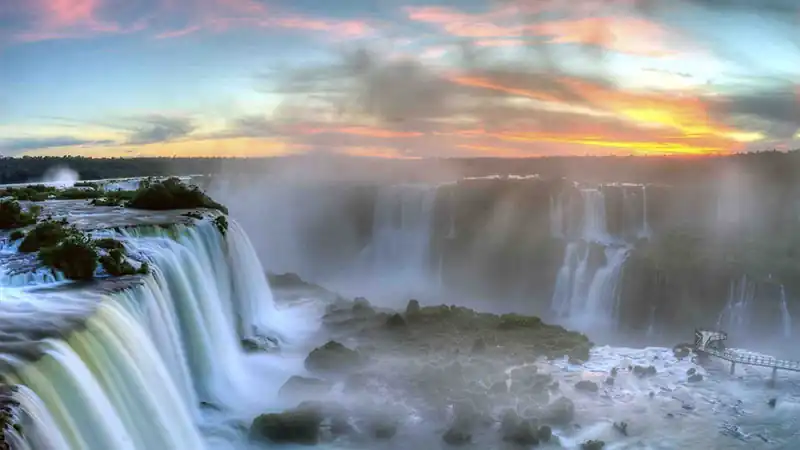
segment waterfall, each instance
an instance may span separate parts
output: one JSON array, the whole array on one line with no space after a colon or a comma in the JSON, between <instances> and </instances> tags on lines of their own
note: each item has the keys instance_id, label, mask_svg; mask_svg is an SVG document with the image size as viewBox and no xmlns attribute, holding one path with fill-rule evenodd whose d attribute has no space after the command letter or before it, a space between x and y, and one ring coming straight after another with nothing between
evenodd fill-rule
<instances>
[{"instance_id":1,"label":"waterfall","mask_svg":"<svg viewBox=\"0 0 800 450\"><path fill-rule=\"evenodd\" d=\"M620 239L610 235L608 231L604 193L599 189L580 189L583 205L582 240L570 242L566 246L564 260L557 274L551 304L551 310L558 317L581 328L588 328L602 325L615 326L618 315L622 271L632 246L619 243ZM596 249L602 248L605 262L598 267L592 264L592 247ZM556 226L560 209L551 197L551 230Z\"/></svg>"},{"instance_id":2,"label":"waterfall","mask_svg":"<svg viewBox=\"0 0 800 450\"><path fill-rule=\"evenodd\" d=\"M551 195L550 200L550 208L549 212L551 236L555 238L564 238L564 208L561 194L555 197Z\"/></svg>"},{"instance_id":3,"label":"waterfall","mask_svg":"<svg viewBox=\"0 0 800 450\"><path fill-rule=\"evenodd\" d=\"M731 279L726 305L719 316L717 325L719 330L725 330L731 333L743 334L747 334L750 321L751 305L755 299L755 293L756 285L748 279L745 274L737 281Z\"/></svg>"},{"instance_id":4,"label":"waterfall","mask_svg":"<svg viewBox=\"0 0 800 450\"><path fill-rule=\"evenodd\" d=\"M609 238L606 215L605 198L604 194L598 189L581 189L581 193L584 213L583 217L582 236L584 240L592 242L607 242Z\"/></svg>"},{"instance_id":5,"label":"waterfall","mask_svg":"<svg viewBox=\"0 0 800 450\"><path fill-rule=\"evenodd\" d=\"M79 289L57 290L47 296L36 291L6 287L3 304L4 315L20 323L38 316L46 327L68 313L84 318L82 327L66 332L63 338L48 337L30 345L38 345L43 355L32 362L6 352L0 359L11 371L4 374L6 382L21 385L18 394L27 443L20 448L36 450L84 450L105 449L134 450L175 450L208 448L199 430L201 401L226 408L260 401L253 398L255 380L248 377L240 339L249 335L285 335L292 325L276 309L261 266L248 239L236 222L230 219L225 238L208 219L191 226L137 227L118 232L105 231L122 240L129 252L149 259L152 272L124 289L109 293ZM49 311L53 319L42 314Z\"/></svg>"},{"instance_id":6,"label":"waterfall","mask_svg":"<svg viewBox=\"0 0 800 450\"><path fill-rule=\"evenodd\" d=\"M432 274L431 248L434 223L434 210L438 186L408 184L380 188L375 205L372 241L368 252L371 265L369 272L376 278L416 287L428 284Z\"/></svg>"},{"instance_id":7,"label":"waterfall","mask_svg":"<svg viewBox=\"0 0 800 450\"><path fill-rule=\"evenodd\" d=\"M649 223L648 207L647 186L642 184L642 227L639 233L639 238L648 239L652 236L652 230Z\"/></svg>"},{"instance_id":8,"label":"waterfall","mask_svg":"<svg viewBox=\"0 0 800 450\"><path fill-rule=\"evenodd\" d=\"M788 309L788 306L786 296L785 287L781 285L780 307L781 313L781 320L783 336L785 338L792 338L792 319Z\"/></svg>"}]
</instances>

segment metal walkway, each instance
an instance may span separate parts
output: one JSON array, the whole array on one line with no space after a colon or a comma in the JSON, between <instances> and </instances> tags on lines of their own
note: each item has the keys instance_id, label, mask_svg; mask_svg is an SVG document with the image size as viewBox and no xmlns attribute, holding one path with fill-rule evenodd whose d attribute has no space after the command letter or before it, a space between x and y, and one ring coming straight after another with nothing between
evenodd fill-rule
<instances>
[{"instance_id":1,"label":"metal walkway","mask_svg":"<svg viewBox=\"0 0 800 450\"><path fill-rule=\"evenodd\" d=\"M731 362L731 374L735 373L735 367L737 363L769 368L773 368L772 379L773 384L775 382L776 374L778 369L800 372L800 362L796 361L782 360L767 356L742 353L731 350L725 348L724 341L727 340L727 333L719 331L695 330L695 351L700 354L710 355Z\"/></svg>"}]
</instances>

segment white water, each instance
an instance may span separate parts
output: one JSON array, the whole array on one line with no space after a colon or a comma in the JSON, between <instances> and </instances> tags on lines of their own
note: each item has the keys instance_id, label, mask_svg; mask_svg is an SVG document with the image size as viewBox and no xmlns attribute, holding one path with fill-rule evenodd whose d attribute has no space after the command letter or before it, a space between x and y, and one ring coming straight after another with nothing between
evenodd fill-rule
<instances>
[{"instance_id":1,"label":"white water","mask_svg":"<svg viewBox=\"0 0 800 450\"><path fill-rule=\"evenodd\" d=\"M207 449L207 441L200 432L201 416L199 408L201 401L237 410L258 404L260 411L280 384L270 382L276 374L253 372L253 364L243 352L239 339L254 334L269 336L289 334L290 329L302 333L304 325L276 309L261 266L247 238L232 219L225 240L207 220L192 227L136 228L118 236L131 251L140 252L150 259L152 272L143 283L116 294L87 296L83 291L64 291L49 299L8 286L3 296L7 317L16 304L20 315L49 310L55 318L67 312L92 311L83 330L71 333L66 340L49 339L41 343L46 355L33 364L6 354L3 359L17 368L9 381L23 384L21 407L31 423L27 445L33 450L102 449L139 450Z\"/></svg>"},{"instance_id":2,"label":"white water","mask_svg":"<svg viewBox=\"0 0 800 450\"><path fill-rule=\"evenodd\" d=\"M624 264L630 252L630 245L620 245L621 239L611 236L608 231L604 193L599 189L582 189L583 215L581 240L567 243L564 260L558 272L551 301L551 310L559 317L571 325L583 330L609 327L614 328L617 322L620 293L620 283ZM605 263L599 267L590 267L590 247L587 243L603 244L604 249ZM555 229L563 220L563 209L560 198L551 202L551 229Z\"/></svg>"},{"instance_id":3,"label":"white water","mask_svg":"<svg viewBox=\"0 0 800 450\"><path fill-rule=\"evenodd\" d=\"M438 187L434 185L424 185L409 184L384 187L379 190L375 205L371 243L366 250L367 262L366 273L370 274L373 280L382 285L384 290L393 290L397 288L423 288L436 284L436 277L431 275L437 272L431 253L434 224L434 214Z\"/></svg>"},{"instance_id":4,"label":"white water","mask_svg":"<svg viewBox=\"0 0 800 450\"><path fill-rule=\"evenodd\" d=\"M747 276L741 276L738 281L731 280L730 284L727 302L725 307L719 316L717 326L721 330L725 330L731 334L746 335L749 329L751 314L751 306L755 300L756 290L756 285L747 278Z\"/></svg>"},{"instance_id":5,"label":"white water","mask_svg":"<svg viewBox=\"0 0 800 450\"><path fill-rule=\"evenodd\" d=\"M781 296L780 300L781 320L783 336L785 338L791 338L793 333L792 332L792 318L788 309L788 307L785 289L783 285L781 285Z\"/></svg>"}]
</instances>

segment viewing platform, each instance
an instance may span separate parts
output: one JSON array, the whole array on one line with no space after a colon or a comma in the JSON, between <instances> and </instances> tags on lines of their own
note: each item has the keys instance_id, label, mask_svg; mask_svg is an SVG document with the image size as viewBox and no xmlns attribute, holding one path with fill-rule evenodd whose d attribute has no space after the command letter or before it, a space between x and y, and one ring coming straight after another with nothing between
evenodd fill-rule
<instances>
[{"instance_id":1,"label":"viewing platform","mask_svg":"<svg viewBox=\"0 0 800 450\"><path fill-rule=\"evenodd\" d=\"M709 355L731 362L730 374L735 374L736 363L755 366L773 368L771 383L774 386L777 376L777 370L784 370L800 372L800 362L796 361L782 360L767 356L742 353L734 350L726 349L724 342L727 338L727 334L721 331L699 330L695 330L695 343L694 341L695 352L701 355Z\"/></svg>"}]
</instances>

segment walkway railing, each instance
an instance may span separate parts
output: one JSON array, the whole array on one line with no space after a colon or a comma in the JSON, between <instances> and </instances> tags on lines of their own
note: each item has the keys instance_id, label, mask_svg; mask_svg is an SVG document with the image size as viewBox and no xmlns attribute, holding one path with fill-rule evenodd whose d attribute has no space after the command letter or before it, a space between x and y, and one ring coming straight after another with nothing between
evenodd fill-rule
<instances>
[{"instance_id":1,"label":"walkway railing","mask_svg":"<svg viewBox=\"0 0 800 450\"><path fill-rule=\"evenodd\" d=\"M770 368L774 369L772 381L774 383L778 369L800 372L800 361L779 360L769 356L741 353L733 350L725 349L723 341L727 340L727 336L726 332L705 330L695 330L695 350L731 362L731 373L733 374L737 363Z\"/></svg>"}]
</instances>

